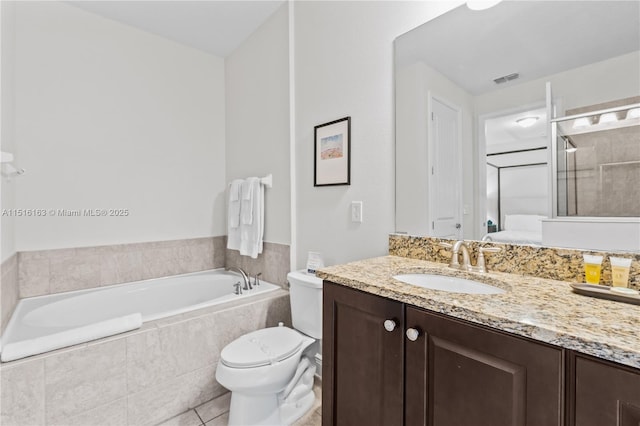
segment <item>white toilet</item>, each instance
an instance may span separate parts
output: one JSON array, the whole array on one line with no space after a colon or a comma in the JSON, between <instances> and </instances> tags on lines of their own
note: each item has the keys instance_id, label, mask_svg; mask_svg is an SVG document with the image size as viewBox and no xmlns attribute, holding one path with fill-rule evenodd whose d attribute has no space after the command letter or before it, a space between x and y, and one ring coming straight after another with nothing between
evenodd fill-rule
<instances>
[{"instance_id":1,"label":"white toilet","mask_svg":"<svg viewBox=\"0 0 640 426\"><path fill-rule=\"evenodd\" d=\"M232 392L228 426L270 425L289 425L306 413L313 404L315 397L312 389L314 373L316 369L312 354L304 352L317 340L322 338L322 280L314 275L301 271L289 272L290 295L293 329L282 326L266 328L245 334L223 348L216 371L216 380Z\"/></svg>"}]
</instances>

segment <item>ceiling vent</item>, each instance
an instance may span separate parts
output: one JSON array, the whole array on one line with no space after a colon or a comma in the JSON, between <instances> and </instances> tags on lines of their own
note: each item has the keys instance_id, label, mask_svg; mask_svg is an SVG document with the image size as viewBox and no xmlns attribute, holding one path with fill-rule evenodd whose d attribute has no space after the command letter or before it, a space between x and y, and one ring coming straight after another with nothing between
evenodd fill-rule
<instances>
[{"instance_id":1,"label":"ceiling vent","mask_svg":"<svg viewBox=\"0 0 640 426\"><path fill-rule=\"evenodd\" d=\"M514 73L507 75L497 78L493 80L496 84L500 84L505 83L512 80L519 78L519 73Z\"/></svg>"}]
</instances>

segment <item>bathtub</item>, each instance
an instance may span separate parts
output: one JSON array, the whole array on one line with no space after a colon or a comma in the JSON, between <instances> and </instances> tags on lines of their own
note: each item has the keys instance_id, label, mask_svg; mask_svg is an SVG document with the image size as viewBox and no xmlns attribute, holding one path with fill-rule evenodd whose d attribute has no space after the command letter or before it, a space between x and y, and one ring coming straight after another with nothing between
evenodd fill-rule
<instances>
[{"instance_id":1,"label":"bathtub","mask_svg":"<svg viewBox=\"0 0 640 426\"><path fill-rule=\"evenodd\" d=\"M5 362L117 334L139 328L143 323L280 289L280 287L263 281L251 290L246 290L240 295L234 294L234 284L243 280L239 274L222 270L205 271L115 285L107 287L21 299L17 305L10 321L1 339L0 360Z\"/></svg>"}]
</instances>

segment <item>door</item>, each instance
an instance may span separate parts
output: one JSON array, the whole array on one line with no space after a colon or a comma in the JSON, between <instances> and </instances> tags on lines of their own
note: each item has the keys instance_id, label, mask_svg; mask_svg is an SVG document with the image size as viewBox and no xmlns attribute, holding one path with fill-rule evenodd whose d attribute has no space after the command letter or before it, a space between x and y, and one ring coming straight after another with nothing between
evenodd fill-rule
<instances>
[{"instance_id":1,"label":"door","mask_svg":"<svg viewBox=\"0 0 640 426\"><path fill-rule=\"evenodd\" d=\"M462 205L461 188L462 184L461 171L460 140L460 113L458 108L446 104L437 98L430 96L431 113L430 150L429 208L431 225L431 232L430 236L443 238L462 239Z\"/></svg>"},{"instance_id":2,"label":"door","mask_svg":"<svg viewBox=\"0 0 640 426\"><path fill-rule=\"evenodd\" d=\"M418 330L417 338L413 340L407 339L405 349L406 362L405 375L405 425L454 426L550 426L563 424L563 353L560 349L534 342L412 307L406 307L406 324L408 330Z\"/></svg>"},{"instance_id":3,"label":"door","mask_svg":"<svg viewBox=\"0 0 640 426\"><path fill-rule=\"evenodd\" d=\"M403 307L401 303L348 288L325 281L323 288L323 320L322 425L327 426L362 426L401 426L403 422Z\"/></svg>"}]
</instances>

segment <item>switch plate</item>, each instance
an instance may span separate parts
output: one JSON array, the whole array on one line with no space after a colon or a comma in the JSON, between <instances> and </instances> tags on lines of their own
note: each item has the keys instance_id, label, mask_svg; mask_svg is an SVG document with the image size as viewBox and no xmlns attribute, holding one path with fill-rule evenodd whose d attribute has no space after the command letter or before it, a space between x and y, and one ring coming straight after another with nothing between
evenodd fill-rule
<instances>
[{"instance_id":1,"label":"switch plate","mask_svg":"<svg viewBox=\"0 0 640 426\"><path fill-rule=\"evenodd\" d=\"M363 219L362 214L363 206L363 202L361 201L352 201L351 206L351 221L354 222L358 223L362 223Z\"/></svg>"}]
</instances>

